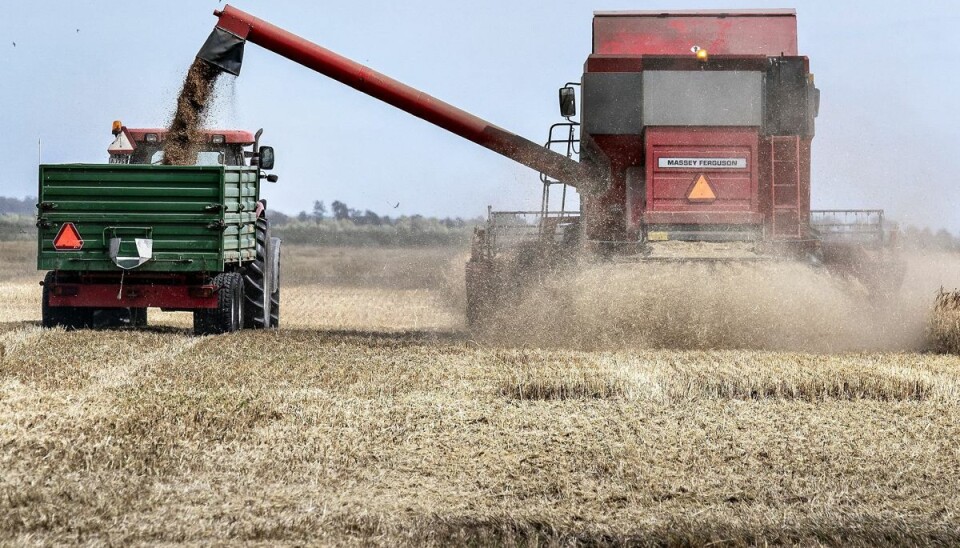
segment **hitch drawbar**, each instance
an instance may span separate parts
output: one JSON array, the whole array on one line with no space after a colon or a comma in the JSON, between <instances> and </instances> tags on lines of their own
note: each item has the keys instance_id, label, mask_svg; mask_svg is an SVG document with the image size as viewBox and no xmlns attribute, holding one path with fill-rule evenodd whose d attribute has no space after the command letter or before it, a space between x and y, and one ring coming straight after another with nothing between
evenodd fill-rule
<instances>
[{"instance_id":1,"label":"hitch drawbar","mask_svg":"<svg viewBox=\"0 0 960 548\"><path fill-rule=\"evenodd\" d=\"M476 116L424 93L233 7L228 5L221 11L213 12L220 20L196 57L233 75L239 75L242 64L245 41L249 41L404 111L522 164L572 186L584 185L595 179L590 169L578 162L488 122Z\"/></svg>"}]
</instances>

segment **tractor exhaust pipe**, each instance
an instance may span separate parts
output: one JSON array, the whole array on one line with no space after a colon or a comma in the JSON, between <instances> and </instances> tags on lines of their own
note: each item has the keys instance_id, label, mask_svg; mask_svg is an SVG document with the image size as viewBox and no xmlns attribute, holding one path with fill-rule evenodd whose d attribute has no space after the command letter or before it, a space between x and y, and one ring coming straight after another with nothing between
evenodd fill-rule
<instances>
[{"instance_id":1,"label":"tractor exhaust pipe","mask_svg":"<svg viewBox=\"0 0 960 548\"><path fill-rule=\"evenodd\" d=\"M585 185L596 178L586 166L444 102L233 7L228 5L221 11L213 12L219 19L218 24L199 52L197 57L231 74L238 75L242 64L244 42L250 41L278 54L464 138L531 168L572 186Z\"/></svg>"}]
</instances>

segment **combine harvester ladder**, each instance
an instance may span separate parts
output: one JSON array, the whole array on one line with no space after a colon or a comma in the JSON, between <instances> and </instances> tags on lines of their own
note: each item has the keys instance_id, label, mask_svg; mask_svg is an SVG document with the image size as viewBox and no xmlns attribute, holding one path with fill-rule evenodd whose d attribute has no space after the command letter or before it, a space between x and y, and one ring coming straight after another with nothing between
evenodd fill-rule
<instances>
[{"instance_id":1,"label":"combine harvester ladder","mask_svg":"<svg viewBox=\"0 0 960 548\"><path fill-rule=\"evenodd\" d=\"M772 163L771 183L773 212L772 225L772 238L777 239L795 239L801 237L801 214L800 207L801 203L800 168L799 160L800 156L800 139L796 136L773 136L770 141L770 152Z\"/></svg>"}]
</instances>

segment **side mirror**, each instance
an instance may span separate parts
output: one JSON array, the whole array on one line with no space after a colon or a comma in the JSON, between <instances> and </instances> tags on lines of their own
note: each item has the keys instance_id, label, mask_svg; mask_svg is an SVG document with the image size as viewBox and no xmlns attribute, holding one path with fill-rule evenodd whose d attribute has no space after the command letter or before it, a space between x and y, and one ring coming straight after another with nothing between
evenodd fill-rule
<instances>
[{"instance_id":1,"label":"side mirror","mask_svg":"<svg viewBox=\"0 0 960 548\"><path fill-rule=\"evenodd\" d=\"M565 118L575 117L577 113L576 100L576 92L574 88L570 86L559 88L559 99L561 116Z\"/></svg>"},{"instance_id":2,"label":"side mirror","mask_svg":"<svg viewBox=\"0 0 960 548\"><path fill-rule=\"evenodd\" d=\"M274 168L274 163L275 159L273 147L267 146L261 146L259 149L259 156L258 167L265 170L270 170Z\"/></svg>"}]
</instances>

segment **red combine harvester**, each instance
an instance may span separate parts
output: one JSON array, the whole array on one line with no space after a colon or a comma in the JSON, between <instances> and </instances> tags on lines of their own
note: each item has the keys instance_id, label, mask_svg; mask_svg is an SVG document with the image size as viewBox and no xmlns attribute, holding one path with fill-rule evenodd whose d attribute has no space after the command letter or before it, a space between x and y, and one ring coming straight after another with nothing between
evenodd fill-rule
<instances>
[{"instance_id":1,"label":"red combine harvester","mask_svg":"<svg viewBox=\"0 0 960 548\"><path fill-rule=\"evenodd\" d=\"M543 191L541 211L489 212L488 225L477 231L467 271L468 319L475 322L496 306L502 294L520 283L523 268L552 266L570 259L575 251L587 251L599 257L634 257L639 260L722 261L794 259L822 265L857 277L872 293L887 293L899 287L903 269L896 255L896 227L886 223L881 210L810 211L810 155L820 97L807 58L798 54L796 16L793 10L638 12L598 12L593 19L593 52L587 57L581 81L559 89L562 122L551 127L546 146L539 145L227 5L198 57L237 76L247 40L541 172ZM565 211L569 187L580 193L580 211ZM560 187L560 208L551 209L551 189ZM575 121L578 86L583 105L581 121Z\"/></svg>"}]
</instances>

